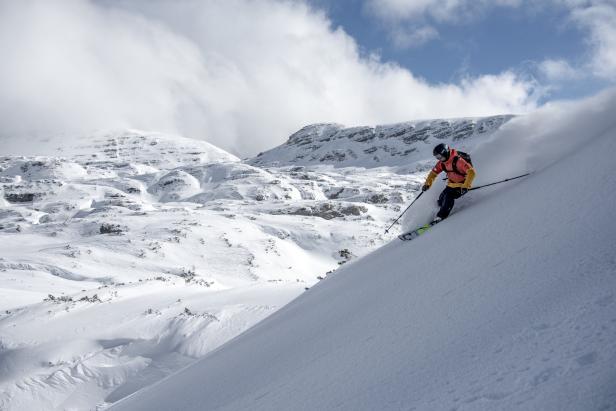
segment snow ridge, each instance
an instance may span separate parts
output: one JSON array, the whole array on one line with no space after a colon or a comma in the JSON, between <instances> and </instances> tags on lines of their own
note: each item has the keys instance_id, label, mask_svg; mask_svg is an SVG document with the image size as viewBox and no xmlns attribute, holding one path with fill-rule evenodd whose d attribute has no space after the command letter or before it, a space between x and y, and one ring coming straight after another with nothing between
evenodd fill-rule
<instances>
[{"instance_id":1,"label":"snow ridge","mask_svg":"<svg viewBox=\"0 0 616 411\"><path fill-rule=\"evenodd\" d=\"M450 142L469 150L513 118L509 115L481 118L471 118L463 119L418 121L372 127L367 126L346 128L337 124L318 124L307 126L292 135L284 145L259 154L256 158L249 160L250 164L260 166L305 165L332 164L336 167L347 167L352 166L369 168L387 166L399 166L430 157L432 147L439 142Z\"/></svg>"}]
</instances>

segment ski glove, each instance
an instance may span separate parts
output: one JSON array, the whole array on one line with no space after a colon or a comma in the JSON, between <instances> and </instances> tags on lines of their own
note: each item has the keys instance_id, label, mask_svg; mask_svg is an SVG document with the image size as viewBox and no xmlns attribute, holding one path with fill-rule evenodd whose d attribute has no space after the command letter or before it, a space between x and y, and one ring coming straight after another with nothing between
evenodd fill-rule
<instances>
[{"instance_id":1,"label":"ski glove","mask_svg":"<svg viewBox=\"0 0 616 411\"><path fill-rule=\"evenodd\" d=\"M462 188L467 189L467 190L471 188L473 180L474 180L476 174L474 168L473 169L472 167L467 170L467 174L464 182L462 186Z\"/></svg>"},{"instance_id":2,"label":"ski glove","mask_svg":"<svg viewBox=\"0 0 616 411\"><path fill-rule=\"evenodd\" d=\"M428 185L423 185L422 187L422 191L426 191L431 187Z\"/></svg>"},{"instance_id":3,"label":"ski glove","mask_svg":"<svg viewBox=\"0 0 616 411\"><path fill-rule=\"evenodd\" d=\"M425 185L423 186L428 188L425 190L424 190L422 186L422 191L425 191L431 187L431 186L437 175L438 174L433 171L430 171L430 173L428 175L424 184Z\"/></svg>"}]
</instances>

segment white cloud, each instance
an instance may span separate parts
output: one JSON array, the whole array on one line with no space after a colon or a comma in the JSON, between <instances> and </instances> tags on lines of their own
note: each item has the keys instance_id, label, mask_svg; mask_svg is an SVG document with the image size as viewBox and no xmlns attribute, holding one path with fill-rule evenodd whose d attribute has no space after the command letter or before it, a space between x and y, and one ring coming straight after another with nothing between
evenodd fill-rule
<instances>
[{"instance_id":1,"label":"white cloud","mask_svg":"<svg viewBox=\"0 0 616 411\"><path fill-rule=\"evenodd\" d=\"M571 66L568 62L562 59L547 59L539 64L539 71L549 82L559 82L579 78L582 74Z\"/></svg>"},{"instance_id":2,"label":"white cloud","mask_svg":"<svg viewBox=\"0 0 616 411\"><path fill-rule=\"evenodd\" d=\"M0 128L3 135L30 132L64 132L111 127L150 126L163 130L176 130L178 116L185 110L197 110L203 105L200 96L206 94L203 79L208 77L199 49L192 43L157 24L133 14L97 7L85 1L69 0L60 2L26 1L20 2L0 2L0 48L4 62L0 67Z\"/></svg>"},{"instance_id":3,"label":"white cloud","mask_svg":"<svg viewBox=\"0 0 616 411\"><path fill-rule=\"evenodd\" d=\"M571 15L572 20L589 32L588 42L592 49L592 53L589 63L589 67L596 76L612 80L616 80L616 2L608 0L599 0L583 2L570 0L566 2L568 6L572 8Z\"/></svg>"},{"instance_id":4,"label":"white cloud","mask_svg":"<svg viewBox=\"0 0 616 411\"><path fill-rule=\"evenodd\" d=\"M417 118L471 116L527 111L536 105L535 85L510 73L467 79L458 84L431 85L396 65L382 63L377 57L361 58L355 41L340 29L334 30L327 18L299 1L249 0L121 1L65 0L61 2L25 0L17 2L0 2L0 48L3 60L0 71L0 135L22 136L31 130L45 133L125 127L177 132L192 137L204 139L240 155L250 155L283 142L289 134L308 123L332 121L353 125L403 121Z\"/></svg>"},{"instance_id":5,"label":"white cloud","mask_svg":"<svg viewBox=\"0 0 616 411\"><path fill-rule=\"evenodd\" d=\"M431 40L435 39L439 36L438 31L433 27L428 25L417 28L412 28L399 25L392 29L390 34L395 46L403 49L420 46Z\"/></svg>"},{"instance_id":6,"label":"white cloud","mask_svg":"<svg viewBox=\"0 0 616 411\"><path fill-rule=\"evenodd\" d=\"M517 7L525 0L366 0L366 7L368 11L380 18L390 21L398 21L402 20L411 21L418 21L423 20L428 17L440 22L450 22L471 19L475 18L484 14L488 9L496 7Z\"/></svg>"}]
</instances>

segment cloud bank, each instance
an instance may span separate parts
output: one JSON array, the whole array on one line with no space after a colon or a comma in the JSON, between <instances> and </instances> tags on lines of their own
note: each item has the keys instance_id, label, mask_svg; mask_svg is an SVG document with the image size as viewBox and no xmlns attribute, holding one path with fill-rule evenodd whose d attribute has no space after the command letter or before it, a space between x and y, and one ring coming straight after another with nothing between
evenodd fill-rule
<instances>
[{"instance_id":1,"label":"cloud bank","mask_svg":"<svg viewBox=\"0 0 616 411\"><path fill-rule=\"evenodd\" d=\"M577 24L588 32L588 36L587 40L592 50L588 64L593 74L599 77L611 80L616 80L616 3L612 0L594 0L586 2L581 2L577 0L559 0L571 8L571 20Z\"/></svg>"},{"instance_id":2,"label":"cloud bank","mask_svg":"<svg viewBox=\"0 0 616 411\"><path fill-rule=\"evenodd\" d=\"M0 1L0 48L3 60L0 70L0 148L10 140L21 139L27 152L28 136L58 133L76 134L102 129L127 127L176 133L208 141L241 156L249 156L283 142L287 136L306 124L316 122L338 122L351 125L386 123L422 118L471 116L527 112L536 106L536 84L509 72L464 79L455 84L430 84L403 68L360 53L354 39L340 29L333 28L326 15L301 1L265 0L102 1L86 0L25 0L17 2Z\"/></svg>"}]
</instances>

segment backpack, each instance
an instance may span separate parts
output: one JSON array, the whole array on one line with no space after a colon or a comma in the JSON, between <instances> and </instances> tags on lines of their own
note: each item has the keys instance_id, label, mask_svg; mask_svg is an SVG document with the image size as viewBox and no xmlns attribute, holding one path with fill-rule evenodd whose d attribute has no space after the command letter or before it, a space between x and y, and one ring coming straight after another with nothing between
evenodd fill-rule
<instances>
[{"instance_id":1,"label":"backpack","mask_svg":"<svg viewBox=\"0 0 616 411\"><path fill-rule=\"evenodd\" d=\"M464 174L460 173L458 168L457 167L457 162L460 157L470 164L472 166L473 166L471 158L469 154L465 152L459 151L457 151L457 154L452 161L452 166L453 170L452 171L457 174L460 175L464 176ZM443 170L447 172L450 172L444 166L444 162L443 164Z\"/></svg>"}]
</instances>

